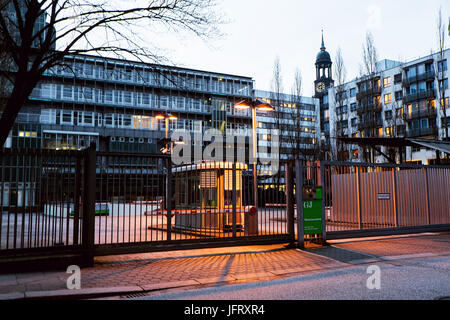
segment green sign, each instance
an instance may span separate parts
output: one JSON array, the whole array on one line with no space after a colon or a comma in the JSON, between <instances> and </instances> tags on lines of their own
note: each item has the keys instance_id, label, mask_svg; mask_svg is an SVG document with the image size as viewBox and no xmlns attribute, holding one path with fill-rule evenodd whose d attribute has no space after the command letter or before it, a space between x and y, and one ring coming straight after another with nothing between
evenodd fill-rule
<instances>
[{"instance_id":1,"label":"green sign","mask_svg":"<svg viewBox=\"0 0 450 320\"><path fill-rule=\"evenodd\" d=\"M310 201L303 201L304 213L304 235L318 234L322 234L322 200L314 200Z\"/></svg>"}]
</instances>

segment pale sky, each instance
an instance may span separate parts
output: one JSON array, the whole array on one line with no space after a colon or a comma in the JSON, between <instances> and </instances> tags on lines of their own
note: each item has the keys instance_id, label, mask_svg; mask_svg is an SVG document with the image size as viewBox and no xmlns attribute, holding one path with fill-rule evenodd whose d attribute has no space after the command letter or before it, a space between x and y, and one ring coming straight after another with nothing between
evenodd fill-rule
<instances>
[{"instance_id":1,"label":"pale sky","mask_svg":"<svg viewBox=\"0 0 450 320\"><path fill-rule=\"evenodd\" d=\"M274 60L278 55L281 62L284 92L290 94L296 67L300 69L303 77L303 95L312 96L315 77L315 60L321 44L321 29L324 29L325 45L333 60L340 45L347 71L347 80L351 80L359 74L362 52L362 46L367 29L372 32L378 51L379 59L388 59L406 61L430 54L431 50L437 51L437 18L439 7L442 7L444 23L448 26L450 11L450 1L428 0L359 0L324 0L320 1L286 0L221 0L224 17L231 22L221 27L222 32L226 34L222 39L211 42L207 45L195 38L176 39L166 36L157 41L161 47L171 50L171 59L179 65L190 68L254 77L256 89L270 91ZM450 46L450 37L446 31L446 47Z\"/></svg>"}]
</instances>

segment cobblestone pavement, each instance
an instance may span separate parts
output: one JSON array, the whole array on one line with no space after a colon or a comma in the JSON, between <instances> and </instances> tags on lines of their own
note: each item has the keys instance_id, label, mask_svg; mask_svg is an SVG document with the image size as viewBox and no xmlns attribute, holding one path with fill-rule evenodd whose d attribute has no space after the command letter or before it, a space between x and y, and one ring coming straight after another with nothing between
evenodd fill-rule
<instances>
[{"instance_id":1,"label":"cobblestone pavement","mask_svg":"<svg viewBox=\"0 0 450 320\"><path fill-rule=\"evenodd\" d=\"M194 286L218 283L235 283L271 279L317 271L345 267L356 264L370 263L371 259L377 261L398 257L398 259L411 259L425 255L450 255L450 232L439 234L429 234L329 241L331 246L323 248L311 248L304 251L282 245L253 246L150 253L97 257L94 267L81 269L81 288L139 288L144 291L158 288L158 284L169 283ZM58 272L45 272L6 274L0 275L0 299L13 293L36 292L67 289L67 280L70 275L64 270Z\"/></svg>"},{"instance_id":2,"label":"cobblestone pavement","mask_svg":"<svg viewBox=\"0 0 450 320\"><path fill-rule=\"evenodd\" d=\"M285 245L272 245L268 246L256 246L165 252L98 257L96 259L94 267L81 269L81 288L104 288L138 286L146 286L154 284L180 281L193 280L192 284L201 284L273 277L283 274L304 272L327 268L333 268L343 265L339 262L295 249L287 249ZM63 271L61 272L43 272L19 274L0 275L0 294L15 292L67 289L67 280L70 275Z\"/></svg>"}]
</instances>

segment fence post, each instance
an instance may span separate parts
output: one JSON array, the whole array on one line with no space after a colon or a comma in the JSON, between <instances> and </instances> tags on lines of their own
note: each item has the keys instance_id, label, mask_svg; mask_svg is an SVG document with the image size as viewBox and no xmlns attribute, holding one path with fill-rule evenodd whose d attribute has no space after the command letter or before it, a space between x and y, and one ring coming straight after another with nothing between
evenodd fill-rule
<instances>
[{"instance_id":1,"label":"fence post","mask_svg":"<svg viewBox=\"0 0 450 320\"><path fill-rule=\"evenodd\" d=\"M431 218L430 205L429 188L428 176L428 172L427 168L424 167L423 169L425 176L425 183L426 191L425 196L426 194L427 208L427 224L430 225L431 223Z\"/></svg>"},{"instance_id":2,"label":"fence post","mask_svg":"<svg viewBox=\"0 0 450 320\"><path fill-rule=\"evenodd\" d=\"M236 226L237 222L236 215L237 197L236 182L236 163L237 162L233 161L232 168L232 237L236 239L236 234L237 230Z\"/></svg>"},{"instance_id":3,"label":"fence post","mask_svg":"<svg viewBox=\"0 0 450 320\"><path fill-rule=\"evenodd\" d=\"M296 195L297 217L297 239L298 247L304 248L304 214L303 199L302 195L303 191L303 164L301 160L296 160L295 168L296 170Z\"/></svg>"},{"instance_id":4,"label":"fence post","mask_svg":"<svg viewBox=\"0 0 450 320\"><path fill-rule=\"evenodd\" d=\"M286 162L285 168L286 174L285 172L286 192L286 204L287 226L288 235L292 236L292 242L295 242L294 219L294 215L293 206L294 202L293 195L293 166L292 161Z\"/></svg>"},{"instance_id":5,"label":"fence post","mask_svg":"<svg viewBox=\"0 0 450 320\"><path fill-rule=\"evenodd\" d=\"M167 174L166 177L166 199L165 199L167 215L167 241L171 241L172 229L172 200L171 198L172 192L171 188L172 184L172 177L171 158L167 158L166 161Z\"/></svg>"},{"instance_id":6,"label":"fence post","mask_svg":"<svg viewBox=\"0 0 450 320\"><path fill-rule=\"evenodd\" d=\"M393 192L394 210L394 219L395 227L398 227L399 225L398 209L397 190L396 172L396 168L394 167L392 168L393 172L392 178L393 180Z\"/></svg>"},{"instance_id":7,"label":"fence post","mask_svg":"<svg viewBox=\"0 0 450 320\"><path fill-rule=\"evenodd\" d=\"M320 176L322 188L322 244L326 244L326 215L325 210L326 200L327 186L325 180L325 167L324 162L320 162Z\"/></svg>"},{"instance_id":8,"label":"fence post","mask_svg":"<svg viewBox=\"0 0 450 320\"><path fill-rule=\"evenodd\" d=\"M84 183L83 202L82 241L84 252L83 262L85 266L92 266L94 261L94 245L95 223L95 206L96 184L96 146L95 142L91 142L90 146L85 150L84 157Z\"/></svg>"},{"instance_id":9,"label":"fence post","mask_svg":"<svg viewBox=\"0 0 450 320\"><path fill-rule=\"evenodd\" d=\"M357 188L358 206L358 222L359 230L362 230L362 211L361 192L361 183L360 178L361 180L360 173L360 166L357 166Z\"/></svg>"}]
</instances>

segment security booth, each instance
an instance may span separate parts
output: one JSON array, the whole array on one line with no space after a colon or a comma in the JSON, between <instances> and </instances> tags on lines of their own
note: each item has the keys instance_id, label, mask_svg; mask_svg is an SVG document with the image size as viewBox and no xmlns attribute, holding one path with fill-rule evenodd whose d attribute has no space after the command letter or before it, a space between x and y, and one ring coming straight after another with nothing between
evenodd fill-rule
<instances>
[{"instance_id":1,"label":"security booth","mask_svg":"<svg viewBox=\"0 0 450 320\"><path fill-rule=\"evenodd\" d=\"M175 216L173 228L180 230L188 230L202 233L219 232L217 231L231 232L233 228L233 164L229 162L205 162L197 164L179 166L171 169L175 179L175 208L172 212ZM235 181L236 195L235 203L236 207L236 231L243 231L244 227L244 221L245 209L242 204L242 171L247 169L247 165L240 163L236 163L236 177Z\"/></svg>"}]
</instances>

